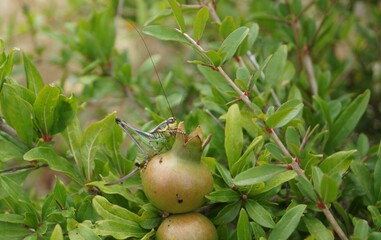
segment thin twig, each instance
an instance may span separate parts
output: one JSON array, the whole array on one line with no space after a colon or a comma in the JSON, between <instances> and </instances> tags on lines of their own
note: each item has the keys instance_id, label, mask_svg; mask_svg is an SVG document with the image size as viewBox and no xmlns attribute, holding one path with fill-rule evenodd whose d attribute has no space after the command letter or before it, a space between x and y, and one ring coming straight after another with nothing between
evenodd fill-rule
<instances>
[{"instance_id":1,"label":"thin twig","mask_svg":"<svg viewBox=\"0 0 381 240\"><path fill-rule=\"evenodd\" d=\"M327 208L323 208L321 209L324 214L340 238L340 239L344 240L348 240L347 236L345 234L341 228L338 224L336 220L329 209Z\"/></svg>"},{"instance_id":2,"label":"thin twig","mask_svg":"<svg viewBox=\"0 0 381 240\"><path fill-rule=\"evenodd\" d=\"M304 137L303 138L302 142L299 148L301 152L303 150L308 140L308 136L311 130L311 129L310 125L307 129L307 130Z\"/></svg>"},{"instance_id":3,"label":"thin twig","mask_svg":"<svg viewBox=\"0 0 381 240\"><path fill-rule=\"evenodd\" d=\"M212 113L207 109L204 111L210 116L211 116L214 121L223 129L225 128L224 126L218 118Z\"/></svg>"},{"instance_id":4,"label":"thin twig","mask_svg":"<svg viewBox=\"0 0 381 240\"><path fill-rule=\"evenodd\" d=\"M318 95L318 90L317 81L316 79L310 54L309 49L308 50L307 46L303 52L303 55L302 60L306 70L309 83L310 83L311 90L313 95Z\"/></svg>"},{"instance_id":5,"label":"thin twig","mask_svg":"<svg viewBox=\"0 0 381 240\"><path fill-rule=\"evenodd\" d=\"M48 167L48 164L44 163L46 164L39 165L37 166L32 164L30 165L21 166L17 167L12 167L7 169L1 170L0 169L0 174L10 172L14 172L22 170L33 169L38 169L44 167Z\"/></svg>"},{"instance_id":6,"label":"thin twig","mask_svg":"<svg viewBox=\"0 0 381 240\"><path fill-rule=\"evenodd\" d=\"M15 130L5 123L4 119L1 116L0 118L0 131L2 131L6 133L15 139L21 142L22 142L22 141Z\"/></svg>"}]
</instances>

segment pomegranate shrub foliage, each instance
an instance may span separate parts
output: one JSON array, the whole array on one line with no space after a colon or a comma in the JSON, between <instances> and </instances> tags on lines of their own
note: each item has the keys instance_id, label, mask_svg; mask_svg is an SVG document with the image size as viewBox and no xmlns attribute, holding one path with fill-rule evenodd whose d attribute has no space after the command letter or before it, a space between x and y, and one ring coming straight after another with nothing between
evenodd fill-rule
<instances>
[{"instance_id":1,"label":"pomegranate shrub foliage","mask_svg":"<svg viewBox=\"0 0 381 240\"><path fill-rule=\"evenodd\" d=\"M381 199L380 96L380 53L379 48L381 13L378 3L353 1L342 2L323 0L303 2L299 0L287 1L106 1L67 0L67 18L63 30L46 21L55 13L42 12L25 2L23 8L26 21L22 28L0 21L1 30L9 29L7 37L0 41L0 230L3 239L152 239L173 237L193 239L191 233L202 232L211 239L282 239L379 239L381 227L380 203ZM135 131L131 132L141 149L127 137L114 121L118 117L146 132L172 115L181 123L179 128L159 128L155 136L166 134L166 138L152 140ZM178 157L185 159L197 158L196 164L184 161L176 162L155 175L146 176L151 169L142 151L156 164ZM180 136L191 140L199 131L212 139L199 138L197 147L187 147L184 154L165 152L180 148L173 140ZM13 32L21 29L32 36L35 51L21 51L11 40L24 37ZM38 66L42 60L61 70L46 77ZM136 167L138 173L119 184L106 185L131 172ZM156 188L155 181L164 178L172 184L167 188ZM48 50L41 38L55 43L56 48ZM184 188L192 189L191 194L179 195L174 192ZM49 76L54 83L46 83Z\"/></svg>"}]
</instances>

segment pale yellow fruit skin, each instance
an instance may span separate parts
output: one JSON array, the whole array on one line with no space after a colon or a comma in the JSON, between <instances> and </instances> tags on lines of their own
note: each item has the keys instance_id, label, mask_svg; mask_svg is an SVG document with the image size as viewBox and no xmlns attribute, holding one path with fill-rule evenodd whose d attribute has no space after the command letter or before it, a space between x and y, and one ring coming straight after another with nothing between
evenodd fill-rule
<instances>
[{"instance_id":1,"label":"pale yellow fruit skin","mask_svg":"<svg viewBox=\"0 0 381 240\"><path fill-rule=\"evenodd\" d=\"M173 215L165 219L161 224L158 229L156 233L156 239L159 240L218 240L217 232L215 227L211 221L203 215L199 213L188 213L184 214Z\"/></svg>"},{"instance_id":2,"label":"pale yellow fruit skin","mask_svg":"<svg viewBox=\"0 0 381 240\"><path fill-rule=\"evenodd\" d=\"M141 174L142 183L144 191L149 200L158 208L169 213L183 213L193 211L203 205L205 199L204 196L212 191L213 187L213 177L207 166L200 161L179 160L179 157L169 151L158 155L151 159L146 167Z\"/></svg>"}]
</instances>

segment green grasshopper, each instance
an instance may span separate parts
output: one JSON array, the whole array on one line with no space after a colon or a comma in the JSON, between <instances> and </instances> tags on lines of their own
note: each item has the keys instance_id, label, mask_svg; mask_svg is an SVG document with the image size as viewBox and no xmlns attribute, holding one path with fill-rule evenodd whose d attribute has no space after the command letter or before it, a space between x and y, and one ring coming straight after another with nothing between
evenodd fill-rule
<instances>
[{"instance_id":1,"label":"green grasshopper","mask_svg":"<svg viewBox=\"0 0 381 240\"><path fill-rule=\"evenodd\" d=\"M145 132L131 126L121 119L117 118L115 120L118 125L130 138L138 148L141 154L143 154L145 160L143 166L147 164L150 158L155 155L159 154L162 149L167 141L169 136L175 133L182 133L175 129L171 129L170 125L174 124L176 121L174 117L170 117L159 124L149 132ZM142 164L136 162L136 166L130 173L115 181L106 184L107 186L116 184L120 183L136 174ZM142 146L142 142L146 142L150 147L154 152L150 152ZM159 147L155 147L152 143L158 143ZM142 141L137 140L134 135L138 136Z\"/></svg>"},{"instance_id":2,"label":"green grasshopper","mask_svg":"<svg viewBox=\"0 0 381 240\"><path fill-rule=\"evenodd\" d=\"M145 160L143 166L147 164L149 159L155 155L159 154L163 147L168 141L168 137L176 133L185 133L179 132L176 128L171 130L170 126L176 122L175 117L170 117L159 124L149 132L145 132L134 127L133 127L124 121L118 118L115 119L116 122L122 129L130 138L138 148L140 152L143 156ZM136 31L140 37L147 51L152 64L164 95L172 116L173 114L170 104L154 62L152 58L151 54L145 41L142 35L138 29L134 25L130 23L130 24ZM113 185L122 182L126 179L136 174L140 167L143 165L137 162L135 164L136 166L130 173L123 177L115 181L105 184L108 185ZM148 149L143 148L142 143L146 143L149 147ZM138 136L141 141L137 140L134 135ZM157 143L158 146L155 147L153 143Z\"/></svg>"}]
</instances>

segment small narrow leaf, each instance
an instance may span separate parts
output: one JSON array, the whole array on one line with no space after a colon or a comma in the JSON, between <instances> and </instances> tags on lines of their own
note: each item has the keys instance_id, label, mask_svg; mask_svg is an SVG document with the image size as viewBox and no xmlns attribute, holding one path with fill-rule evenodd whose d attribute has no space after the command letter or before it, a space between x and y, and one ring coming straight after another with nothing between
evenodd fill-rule
<instances>
[{"instance_id":1,"label":"small narrow leaf","mask_svg":"<svg viewBox=\"0 0 381 240\"><path fill-rule=\"evenodd\" d=\"M50 148L46 147L38 147L32 149L26 153L24 154L23 158L28 161L39 160L48 163L49 167L53 170L64 173L65 174L74 179L74 180L79 183L83 183L82 178L73 164L72 164L66 159L60 156L54 151Z\"/></svg>"},{"instance_id":2,"label":"small narrow leaf","mask_svg":"<svg viewBox=\"0 0 381 240\"><path fill-rule=\"evenodd\" d=\"M205 196L208 199L213 202L234 202L239 201L240 197L240 194L233 190L229 188L225 188L223 189L217 190Z\"/></svg>"},{"instance_id":3,"label":"small narrow leaf","mask_svg":"<svg viewBox=\"0 0 381 240\"><path fill-rule=\"evenodd\" d=\"M185 24L184 19L181 8L180 7L176 0L168 0L168 2L170 5L172 9L174 15L181 31L184 32L185 32Z\"/></svg>"},{"instance_id":4,"label":"small narrow leaf","mask_svg":"<svg viewBox=\"0 0 381 240\"><path fill-rule=\"evenodd\" d=\"M315 218L303 217L303 220L306 225L307 228L313 238L317 240L332 240L335 238L334 237L331 231L330 232L327 228L319 219Z\"/></svg>"},{"instance_id":5,"label":"small narrow leaf","mask_svg":"<svg viewBox=\"0 0 381 240\"><path fill-rule=\"evenodd\" d=\"M265 70L265 79L266 85L269 89L270 88L278 84L282 79L280 78L286 65L287 57L287 46L285 45L281 45L273 55Z\"/></svg>"},{"instance_id":6,"label":"small narrow leaf","mask_svg":"<svg viewBox=\"0 0 381 240\"><path fill-rule=\"evenodd\" d=\"M30 60L27 55L23 52L22 54L23 58L25 72L26 74L27 84L27 88L31 90L37 97L38 92L43 88L44 84L42 80L41 76L37 69Z\"/></svg>"},{"instance_id":7,"label":"small narrow leaf","mask_svg":"<svg viewBox=\"0 0 381 240\"><path fill-rule=\"evenodd\" d=\"M290 100L283 104L281 106L275 113L268 117L266 121L266 125L271 128L277 128L281 127L285 125L295 118L303 108L303 104L300 100L294 99Z\"/></svg>"},{"instance_id":8,"label":"small narrow leaf","mask_svg":"<svg viewBox=\"0 0 381 240\"><path fill-rule=\"evenodd\" d=\"M232 58L236 52L238 48L243 41L247 35L249 31L249 28L245 27L240 27L234 31L224 40L219 49L218 52L222 57L223 58L222 63L223 63Z\"/></svg>"},{"instance_id":9,"label":"small narrow leaf","mask_svg":"<svg viewBox=\"0 0 381 240\"><path fill-rule=\"evenodd\" d=\"M338 193L338 185L335 180L326 174L324 174L320 184L320 190L319 192L325 204L326 203L330 203L336 200Z\"/></svg>"},{"instance_id":10,"label":"small narrow leaf","mask_svg":"<svg viewBox=\"0 0 381 240\"><path fill-rule=\"evenodd\" d=\"M61 226L58 224L57 223L50 238L50 240L64 240L64 238Z\"/></svg>"},{"instance_id":11,"label":"small narrow leaf","mask_svg":"<svg viewBox=\"0 0 381 240\"><path fill-rule=\"evenodd\" d=\"M301 193L312 201L315 202L317 201L317 197L314 191L313 185L312 185L310 181L308 181L304 178L298 175L295 179L298 181L297 184L298 187Z\"/></svg>"},{"instance_id":12,"label":"small narrow leaf","mask_svg":"<svg viewBox=\"0 0 381 240\"><path fill-rule=\"evenodd\" d=\"M233 221L237 216L240 210L241 205L240 202L236 202L224 206L222 210L219 211L217 215L213 220L213 221L216 225L227 224Z\"/></svg>"},{"instance_id":13,"label":"small narrow leaf","mask_svg":"<svg viewBox=\"0 0 381 240\"><path fill-rule=\"evenodd\" d=\"M286 170L285 168L281 166L271 165L262 165L264 166L259 166L251 168L245 171L238 174L234 179L234 183L239 186L252 185L269 180L271 178L275 175L282 172L285 172Z\"/></svg>"},{"instance_id":14,"label":"small narrow leaf","mask_svg":"<svg viewBox=\"0 0 381 240\"><path fill-rule=\"evenodd\" d=\"M332 175L337 173L340 175L344 174L346 172L350 165L352 160L349 158L358 150L350 150L348 151L343 151L337 152L329 156L320 163L319 168L325 173L329 175Z\"/></svg>"},{"instance_id":15,"label":"small narrow leaf","mask_svg":"<svg viewBox=\"0 0 381 240\"><path fill-rule=\"evenodd\" d=\"M233 184L233 180L231 175L228 169L227 169L221 164L217 162L216 165L216 167L217 169L224 181L227 185L227 186L231 186Z\"/></svg>"},{"instance_id":16,"label":"small narrow leaf","mask_svg":"<svg viewBox=\"0 0 381 240\"><path fill-rule=\"evenodd\" d=\"M237 239L244 240L251 240L252 238L248 216L245 210L246 209L241 209L237 225Z\"/></svg>"},{"instance_id":17,"label":"small narrow leaf","mask_svg":"<svg viewBox=\"0 0 381 240\"><path fill-rule=\"evenodd\" d=\"M297 176L297 173L296 172L292 170L288 170L288 171L281 172L277 174L262 184L264 185L262 186L259 184L260 187L256 188L256 187L250 189L249 195L251 196L255 196L269 191L283 184L284 183L289 181L293 179Z\"/></svg>"},{"instance_id":18,"label":"small narrow leaf","mask_svg":"<svg viewBox=\"0 0 381 240\"><path fill-rule=\"evenodd\" d=\"M96 222L94 231L99 235L102 236L111 236L117 239L137 238L139 239L145 235L146 231L139 226L136 222L130 221L126 221L120 222L122 221L108 220L101 220Z\"/></svg>"},{"instance_id":19,"label":"small narrow leaf","mask_svg":"<svg viewBox=\"0 0 381 240\"><path fill-rule=\"evenodd\" d=\"M291 235L294 231L298 225L305 209L306 209L306 205L300 204L290 209L289 208L276 225L273 230L270 234L268 239L271 240L287 240Z\"/></svg>"},{"instance_id":20,"label":"small narrow leaf","mask_svg":"<svg viewBox=\"0 0 381 240\"><path fill-rule=\"evenodd\" d=\"M229 35L230 34L236 29L236 25L232 16L226 16L221 23L219 28L219 32L222 37L222 38L226 39Z\"/></svg>"},{"instance_id":21,"label":"small narrow leaf","mask_svg":"<svg viewBox=\"0 0 381 240\"><path fill-rule=\"evenodd\" d=\"M354 226L353 236L351 236L355 239L369 239L368 236L370 228L367 221L363 219L354 218L353 220Z\"/></svg>"},{"instance_id":22,"label":"small narrow leaf","mask_svg":"<svg viewBox=\"0 0 381 240\"><path fill-rule=\"evenodd\" d=\"M326 144L326 150L331 151L337 146L342 143L342 142L354 129L364 113L368 105L370 97L370 91L366 90L363 94L360 95L354 100L343 110L339 116L334 122L331 129L330 128L329 138Z\"/></svg>"},{"instance_id":23,"label":"small narrow leaf","mask_svg":"<svg viewBox=\"0 0 381 240\"><path fill-rule=\"evenodd\" d=\"M111 130L114 126L115 122L115 112L107 116L102 120L98 122L91 124L85 131L82 138L81 145L81 153L83 164L86 168L87 178L90 179L90 175L95 166L93 161L98 150L104 143L111 132Z\"/></svg>"},{"instance_id":24,"label":"small narrow leaf","mask_svg":"<svg viewBox=\"0 0 381 240\"><path fill-rule=\"evenodd\" d=\"M38 128L41 132L42 136L51 136L51 131L55 120L54 111L58 103L60 91L57 87L53 87L49 85L45 85L38 94L35 101L33 106L36 120Z\"/></svg>"},{"instance_id":25,"label":"small narrow leaf","mask_svg":"<svg viewBox=\"0 0 381 240\"><path fill-rule=\"evenodd\" d=\"M92 202L93 206L96 211L103 219L108 220L123 221L132 221L136 222L139 220L139 216L132 212L127 209L121 207L117 205L112 204L105 198L101 196L95 196Z\"/></svg>"},{"instance_id":26,"label":"small narrow leaf","mask_svg":"<svg viewBox=\"0 0 381 240\"><path fill-rule=\"evenodd\" d=\"M225 149L228 160L229 167L232 167L234 163L238 160L241 155L242 150L243 146L243 137L242 128L240 123L241 121L241 117L239 108L236 103L229 108L226 119L225 136Z\"/></svg>"},{"instance_id":27,"label":"small narrow leaf","mask_svg":"<svg viewBox=\"0 0 381 240\"><path fill-rule=\"evenodd\" d=\"M18 135L27 146L31 147L33 142L34 136L34 125L33 120L34 116L33 109L30 103L21 98L17 93L16 89L12 85L5 83L1 92L0 97L1 108L4 118L9 125L15 129Z\"/></svg>"},{"instance_id":28,"label":"small narrow leaf","mask_svg":"<svg viewBox=\"0 0 381 240\"><path fill-rule=\"evenodd\" d=\"M270 213L261 205L257 202L253 200L250 199L246 202L245 207L247 212L251 219L252 219L257 223L262 226L268 228L272 228L275 226L275 222L274 222Z\"/></svg>"},{"instance_id":29,"label":"small narrow leaf","mask_svg":"<svg viewBox=\"0 0 381 240\"><path fill-rule=\"evenodd\" d=\"M209 17L209 12L207 7L203 7L197 12L193 27L194 29L194 37L196 41L199 41L202 37L207 21Z\"/></svg>"},{"instance_id":30,"label":"small narrow leaf","mask_svg":"<svg viewBox=\"0 0 381 240\"><path fill-rule=\"evenodd\" d=\"M189 45L190 44L187 38L182 34L176 30L171 28L165 27L164 26L152 25L153 26L148 26L144 28L143 32L148 35L156 38L162 40L168 41L172 41L184 43Z\"/></svg>"}]
</instances>

